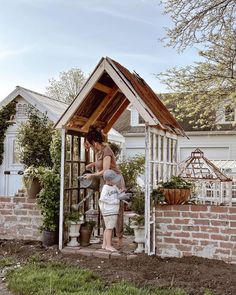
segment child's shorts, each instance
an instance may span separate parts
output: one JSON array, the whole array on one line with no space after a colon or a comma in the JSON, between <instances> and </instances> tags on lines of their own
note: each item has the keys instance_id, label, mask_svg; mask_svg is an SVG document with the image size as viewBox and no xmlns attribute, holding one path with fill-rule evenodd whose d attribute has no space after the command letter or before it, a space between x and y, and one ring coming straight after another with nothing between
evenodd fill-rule
<instances>
[{"instance_id":1,"label":"child's shorts","mask_svg":"<svg viewBox=\"0 0 236 295\"><path fill-rule=\"evenodd\" d=\"M104 221L105 225L106 230L107 229L111 229L115 228L117 223L118 215L111 215L107 216L103 216Z\"/></svg>"}]
</instances>

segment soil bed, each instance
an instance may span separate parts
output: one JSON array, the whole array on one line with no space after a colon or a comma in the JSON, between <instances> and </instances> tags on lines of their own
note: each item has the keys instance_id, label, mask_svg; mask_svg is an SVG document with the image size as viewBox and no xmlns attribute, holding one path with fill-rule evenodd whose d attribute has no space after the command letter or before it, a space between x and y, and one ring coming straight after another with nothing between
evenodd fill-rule
<instances>
[{"instance_id":1,"label":"soil bed","mask_svg":"<svg viewBox=\"0 0 236 295\"><path fill-rule=\"evenodd\" d=\"M91 270L98 274L109 284L113 282L127 281L133 283L138 286L180 287L190 294L203 294L205 289L209 289L216 294L236 294L236 265L227 264L221 261L193 257L177 258L170 258L162 259L158 257L149 257L145 255L140 255L136 258L128 261L121 259L109 259L109 260L92 257L86 257L73 254L67 255L60 253L56 247L46 249L42 247L40 242L12 241L0 240L0 259L4 257L12 257L16 263L24 263L30 258L35 259L65 262Z\"/></svg>"}]
</instances>

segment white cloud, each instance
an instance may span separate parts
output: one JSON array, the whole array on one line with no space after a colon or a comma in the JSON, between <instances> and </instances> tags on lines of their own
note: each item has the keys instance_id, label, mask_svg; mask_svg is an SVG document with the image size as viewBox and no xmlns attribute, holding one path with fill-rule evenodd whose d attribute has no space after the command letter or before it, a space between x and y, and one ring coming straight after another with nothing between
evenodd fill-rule
<instances>
[{"instance_id":1,"label":"white cloud","mask_svg":"<svg viewBox=\"0 0 236 295\"><path fill-rule=\"evenodd\" d=\"M17 56L30 52L34 47L34 46L30 45L32 46L27 46L19 48L13 49L1 49L0 47L0 61L2 58L2 60L7 58Z\"/></svg>"}]
</instances>

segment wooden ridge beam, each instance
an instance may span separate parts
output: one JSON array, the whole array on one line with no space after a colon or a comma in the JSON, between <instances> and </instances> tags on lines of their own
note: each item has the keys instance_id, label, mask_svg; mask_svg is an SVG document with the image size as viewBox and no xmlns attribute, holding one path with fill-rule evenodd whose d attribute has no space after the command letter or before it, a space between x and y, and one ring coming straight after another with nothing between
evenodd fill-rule
<instances>
[{"instance_id":1,"label":"wooden ridge beam","mask_svg":"<svg viewBox=\"0 0 236 295\"><path fill-rule=\"evenodd\" d=\"M106 126L103 130L104 133L106 134L111 129L113 125L117 120L123 112L128 106L130 103L130 102L126 97L125 99L117 109L115 113L112 116L108 122Z\"/></svg>"},{"instance_id":2,"label":"wooden ridge beam","mask_svg":"<svg viewBox=\"0 0 236 295\"><path fill-rule=\"evenodd\" d=\"M97 82L94 86L93 88L94 88L105 93L110 93L111 92L112 88L109 87L104 85L101 83Z\"/></svg>"},{"instance_id":3,"label":"wooden ridge beam","mask_svg":"<svg viewBox=\"0 0 236 295\"><path fill-rule=\"evenodd\" d=\"M98 107L93 113L82 128L80 129L84 132L88 132L90 126L94 124L99 117L109 104L114 96L117 94L118 90L119 90L117 86L115 85L112 90L111 90L109 94L107 94Z\"/></svg>"}]
</instances>

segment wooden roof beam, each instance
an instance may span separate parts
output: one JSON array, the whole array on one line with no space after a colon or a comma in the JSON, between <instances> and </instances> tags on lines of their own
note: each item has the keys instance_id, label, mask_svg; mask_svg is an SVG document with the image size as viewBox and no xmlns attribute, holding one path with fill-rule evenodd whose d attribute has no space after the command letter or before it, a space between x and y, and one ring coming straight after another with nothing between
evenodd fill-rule
<instances>
[{"instance_id":1,"label":"wooden roof beam","mask_svg":"<svg viewBox=\"0 0 236 295\"><path fill-rule=\"evenodd\" d=\"M119 90L117 86L115 85L110 93L106 95L106 96L102 101L98 107L93 113L82 128L80 129L84 132L88 132L90 126L94 124L99 117L109 104L114 96L117 94L118 90Z\"/></svg>"},{"instance_id":2,"label":"wooden roof beam","mask_svg":"<svg viewBox=\"0 0 236 295\"><path fill-rule=\"evenodd\" d=\"M110 93L111 92L112 88L109 87L104 85L101 83L97 82L94 86L93 88L94 88L105 93Z\"/></svg>"},{"instance_id":3,"label":"wooden roof beam","mask_svg":"<svg viewBox=\"0 0 236 295\"><path fill-rule=\"evenodd\" d=\"M128 106L130 103L130 102L126 97L125 99L118 108L117 110L112 116L106 126L103 130L103 131L105 134L109 132L109 131L120 116L123 112Z\"/></svg>"}]
</instances>

